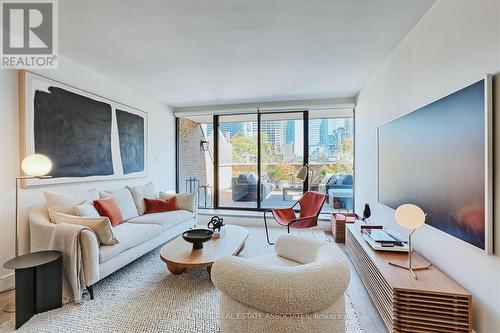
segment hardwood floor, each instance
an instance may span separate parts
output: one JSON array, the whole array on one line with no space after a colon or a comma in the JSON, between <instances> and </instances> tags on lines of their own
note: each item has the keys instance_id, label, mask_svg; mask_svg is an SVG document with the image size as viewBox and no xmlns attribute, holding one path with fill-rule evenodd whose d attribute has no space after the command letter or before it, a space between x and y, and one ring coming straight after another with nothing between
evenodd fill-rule
<instances>
[{"instance_id":1,"label":"hardwood floor","mask_svg":"<svg viewBox=\"0 0 500 333\"><path fill-rule=\"evenodd\" d=\"M370 297L353 265L349 259L349 263L351 266L351 281L348 290L351 300L354 305L357 314L361 322L362 327L366 333L386 333L387 330ZM6 313L2 310L6 304L14 300L14 291L7 291L9 292L0 293L0 324L14 317L15 313ZM345 248L344 244L337 244L345 253Z\"/></svg>"},{"instance_id":2,"label":"hardwood floor","mask_svg":"<svg viewBox=\"0 0 500 333\"><path fill-rule=\"evenodd\" d=\"M7 313L3 311L3 308L9 303L14 301L14 297L15 295L14 290L4 292L0 293L0 324L1 324L10 319L15 317L15 313Z\"/></svg>"},{"instance_id":3,"label":"hardwood floor","mask_svg":"<svg viewBox=\"0 0 500 333\"><path fill-rule=\"evenodd\" d=\"M363 328L366 333L387 333L388 331L381 317L378 312L357 272L352 263L349 259L349 263L351 267L351 280L348 288L348 292L357 314L361 322ZM348 258L349 257L346 252L344 244L337 244L344 252Z\"/></svg>"}]
</instances>

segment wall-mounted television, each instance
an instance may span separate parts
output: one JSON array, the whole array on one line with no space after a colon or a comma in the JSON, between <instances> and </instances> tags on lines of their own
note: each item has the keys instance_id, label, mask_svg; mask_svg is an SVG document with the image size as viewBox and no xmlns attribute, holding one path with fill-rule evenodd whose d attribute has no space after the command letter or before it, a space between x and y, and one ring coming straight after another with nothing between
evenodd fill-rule
<instances>
[{"instance_id":1,"label":"wall-mounted television","mask_svg":"<svg viewBox=\"0 0 500 333\"><path fill-rule=\"evenodd\" d=\"M405 203L412 203L421 207L427 214L426 224L487 252L492 253L492 81L490 75L483 79L419 109L392 121L378 128L378 202L394 209Z\"/></svg>"}]
</instances>

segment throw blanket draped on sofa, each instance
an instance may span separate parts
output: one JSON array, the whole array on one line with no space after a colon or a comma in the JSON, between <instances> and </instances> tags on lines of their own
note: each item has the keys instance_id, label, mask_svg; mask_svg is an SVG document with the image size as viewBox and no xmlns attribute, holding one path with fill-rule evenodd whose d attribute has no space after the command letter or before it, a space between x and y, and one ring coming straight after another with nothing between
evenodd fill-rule
<instances>
[{"instance_id":1,"label":"throw blanket draped on sofa","mask_svg":"<svg viewBox=\"0 0 500 333\"><path fill-rule=\"evenodd\" d=\"M80 241L80 235L83 230L91 230L88 228L80 225L66 224L65 223L56 225L52 234L49 246L51 250L56 250L62 252L63 282L63 303L69 303L73 299L75 303L81 303L83 292L86 286L82 260Z\"/></svg>"}]
</instances>

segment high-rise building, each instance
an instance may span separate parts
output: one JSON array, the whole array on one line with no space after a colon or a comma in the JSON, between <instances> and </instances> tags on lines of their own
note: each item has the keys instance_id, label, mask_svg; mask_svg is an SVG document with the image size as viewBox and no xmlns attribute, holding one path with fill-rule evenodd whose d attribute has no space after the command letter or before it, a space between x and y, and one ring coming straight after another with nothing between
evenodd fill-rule
<instances>
[{"instance_id":1,"label":"high-rise building","mask_svg":"<svg viewBox=\"0 0 500 333\"><path fill-rule=\"evenodd\" d=\"M236 122L234 123L220 123L219 126L219 131L222 133L227 137L232 138L237 134L245 134L245 130L244 125L246 123L240 122Z\"/></svg>"},{"instance_id":2,"label":"high-rise building","mask_svg":"<svg viewBox=\"0 0 500 333\"><path fill-rule=\"evenodd\" d=\"M309 145L312 146L316 146L320 144L320 135L321 119L311 119L309 122Z\"/></svg>"},{"instance_id":3,"label":"high-rise building","mask_svg":"<svg viewBox=\"0 0 500 333\"><path fill-rule=\"evenodd\" d=\"M353 118L345 118L344 121L345 134L346 138L350 138L354 136L353 127L354 127Z\"/></svg>"},{"instance_id":4,"label":"high-rise building","mask_svg":"<svg viewBox=\"0 0 500 333\"><path fill-rule=\"evenodd\" d=\"M295 122L291 120L287 120L285 124L285 144L293 144L295 141Z\"/></svg>"},{"instance_id":5,"label":"high-rise building","mask_svg":"<svg viewBox=\"0 0 500 333\"><path fill-rule=\"evenodd\" d=\"M285 141L285 137L284 139L285 134L284 121L262 121L260 126L261 134L265 134L267 142L270 142L273 146L274 150L279 150L283 152Z\"/></svg>"},{"instance_id":6,"label":"high-rise building","mask_svg":"<svg viewBox=\"0 0 500 333\"><path fill-rule=\"evenodd\" d=\"M247 134L248 135L256 137L257 135L258 128L257 121L254 121L250 122L245 122L244 124L244 128Z\"/></svg>"},{"instance_id":7,"label":"high-rise building","mask_svg":"<svg viewBox=\"0 0 500 333\"><path fill-rule=\"evenodd\" d=\"M327 145L328 141L328 120L326 119L322 119L319 126L319 143L322 145Z\"/></svg>"}]
</instances>

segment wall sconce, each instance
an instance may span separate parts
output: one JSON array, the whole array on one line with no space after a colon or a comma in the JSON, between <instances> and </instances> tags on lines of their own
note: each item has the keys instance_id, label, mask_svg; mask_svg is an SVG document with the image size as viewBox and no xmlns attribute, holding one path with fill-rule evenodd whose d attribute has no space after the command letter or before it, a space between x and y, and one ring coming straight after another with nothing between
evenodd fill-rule
<instances>
[{"instance_id":1,"label":"wall sconce","mask_svg":"<svg viewBox=\"0 0 500 333\"><path fill-rule=\"evenodd\" d=\"M201 140L200 142L200 146L203 152L204 151L208 151L209 149L209 142L205 140Z\"/></svg>"}]
</instances>

